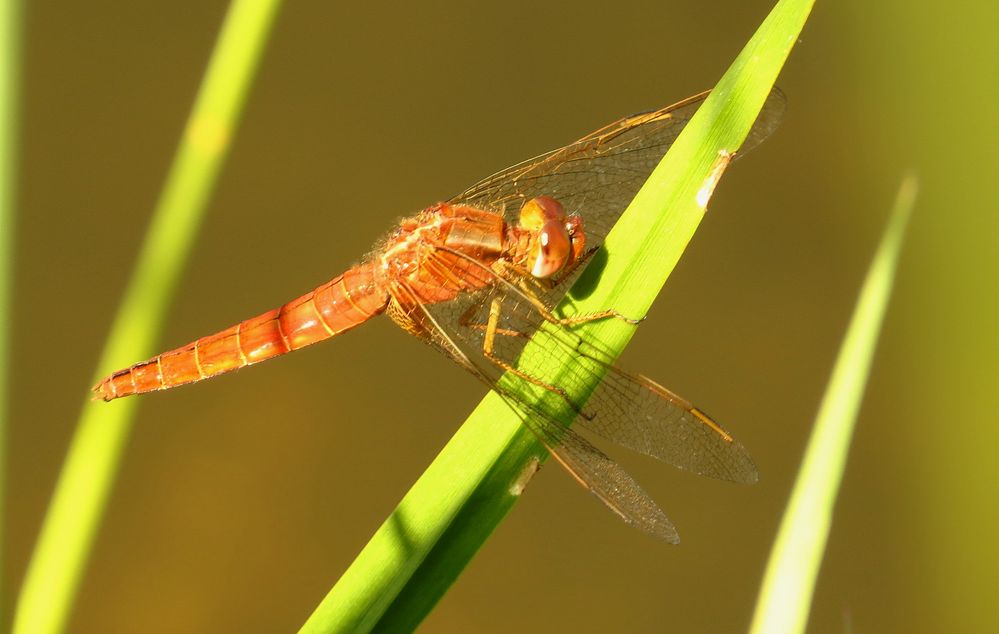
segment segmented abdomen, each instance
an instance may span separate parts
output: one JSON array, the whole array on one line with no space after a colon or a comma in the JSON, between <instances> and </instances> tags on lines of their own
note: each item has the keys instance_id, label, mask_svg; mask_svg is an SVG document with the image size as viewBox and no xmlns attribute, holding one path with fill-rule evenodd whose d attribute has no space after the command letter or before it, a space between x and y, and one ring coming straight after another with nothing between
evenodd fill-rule
<instances>
[{"instance_id":1,"label":"segmented abdomen","mask_svg":"<svg viewBox=\"0 0 999 634\"><path fill-rule=\"evenodd\" d=\"M280 307L229 328L110 375L92 389L100 399L107 401L124 396L169 388L194 382L265 360L328 338L353 328L384 311L388 302L388 292L378 278L376 267L369 263L355 267L316 289Z\"/></svg>"}]
</instances>

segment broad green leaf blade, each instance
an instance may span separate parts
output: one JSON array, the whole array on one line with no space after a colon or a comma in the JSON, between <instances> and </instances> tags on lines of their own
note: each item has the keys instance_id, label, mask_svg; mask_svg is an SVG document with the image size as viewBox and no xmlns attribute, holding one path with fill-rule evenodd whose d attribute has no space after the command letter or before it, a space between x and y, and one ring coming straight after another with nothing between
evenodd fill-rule
<instances>
[{"instance_id":1,"label":"broad green leaf blade","mask_svg":"<svg viewBox=\"0 0 999 634\"><path fill-rule=\"evenodd\" d=\"M887 227L867 275L817 416L813 432L771 554L758 601L751 631L755 633L785 632L803 632L806 626L814 588L831 524L833 510L843 473L856 420L885 311L889 300L905 232L915 200L917 185L915 178L909 176L902 183Z\"/></svg>"},{"instance_id":2,"label":"broad green leaf blade","mask_svg":"<svg viewBox=\"0 0 999 634\"><path fill-rule=\"evenodd\" d=\"M20 103L23 12L21 0L0 0L0 329L0 431L0 545L5 544L6 479L7 434L10 387L10 342L13 335L12 316L12 296L14 253L14 229L16 217L18 165L19 111ZM0 606L7 606L6 589L0 578ZM0 623L7 623L6 615L0 612ZM3 569L2 548L0 548L0 570Z\"/></svg>"},{"instance_id":3,"label":"broad green leaf blade","mask_svg":"<svg viewBox=\"0 0 999 634\"><path fill-rule=\"evenodd\" d=\"M421 622L513 505L536 466L548 455L499 396L490 392L373 537L304 625L302 632L410 631ZM592 312L612 306L627 315L644 315L695 231L716 179L724 168L723 154L736 151L746 137L813 5L810 0L781 0L774 9L689 124L606 240L609 259L596 289L585 300L573 302L574 310ZM580 330L586 336L596 336L616 357L632 334L634 328L609 320ZM529 344L521 358L527 364L536 353Z\"/></svg>"},{"instance_id":4,"label":"broad green leaf blade","mask_svg":"<svg viewBox=\"0 0 999 634\"><path fill-rule=\"evenodd\" d=\"M279 4L279 0L235 0L231 5L155 211L136 266L124 296L97 368L95 378L153 354L167 309L233 136L242 108ZM25 578L15 614L14 632L46 633L64 630L130 431L138 399L127 399L108 404L91 402L84 407Z\"/></svg>"}]
</instances>

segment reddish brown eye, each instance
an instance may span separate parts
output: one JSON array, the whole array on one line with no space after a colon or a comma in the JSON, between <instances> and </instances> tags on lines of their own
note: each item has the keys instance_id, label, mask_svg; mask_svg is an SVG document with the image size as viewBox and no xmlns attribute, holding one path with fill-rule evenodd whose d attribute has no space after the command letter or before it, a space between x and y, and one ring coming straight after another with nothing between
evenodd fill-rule
<instances>
[{"instance_id":1,"label":"reddish brown eye","mask_svg":"<svg viewBox=\"0 0 999 634\"><path fill-rule=\"evenodd\" d=\"M531 274L539 278L547 278L561 270L572 258L574 254L570 233L574 228L569 221L562 205L555 199L545 196L540 196L527 201L520 210L520 226L532 232L535 236L530 254Z\"/></svg>"},{"instance_id":2,"label":"reddish brown eye","mask_svg":"<svg viewBox=\"0 0 999 634\"><path fill-rule=\"evenodd\" d=\"M550 222L555 221L565 221L567 216L561 203L549 196L539 196L526 201L521 208L519 221L521 227L530 230L539 230Z\"/></svg>"},{"instance_id":3,"label":"reddish brown eye","mask_svg":"<svg viewBox=\"0 0 999 634\"><path fill-rule=\"evenodd\" d=\"M552 276L565 266L572 252L570 237L564 222L550 222L539 232L538 239L537 252L535 257L531 274L538 278L546 278Z\"/></svg>"}]
</instances>

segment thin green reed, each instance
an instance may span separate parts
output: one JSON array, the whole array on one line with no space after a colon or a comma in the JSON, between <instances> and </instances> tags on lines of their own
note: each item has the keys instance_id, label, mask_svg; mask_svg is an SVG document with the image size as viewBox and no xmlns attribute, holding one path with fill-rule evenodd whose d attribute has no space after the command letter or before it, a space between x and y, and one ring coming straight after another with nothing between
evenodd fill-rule
<instances>
[{"instance_id":1,"label":"thin green reed","mask_svg":"<svg viewBox=\"0 0 999 634\"><path fill-rule=\"evenodd\" d=\"M10 411L10 344L12 336L12 296L17 193L21 57L23 14L21 0L0 0L0 570L3 570L3 547L5 535L7 430ZM6 589L0 574L0 606L6 606L5 593ZM0 628L7 622L7 616L0 611Z\"/></svg>"},{"instance_id":2,"label":"thin green reed","mask_svg":"<svg viewBox=\"0 0 999 634\"><path fill-rule=\"evenodd\" d=\"M280 0L235 0L230 6L151 221L134 270L118 310L94 377L153 354L166 312L234 136L246 97L280 4ZM126 399L119 403L85 403L31 560L15 613L14 632L32 634L64 631L131 430L138 399Z\"/></svg>"}]
</instances>

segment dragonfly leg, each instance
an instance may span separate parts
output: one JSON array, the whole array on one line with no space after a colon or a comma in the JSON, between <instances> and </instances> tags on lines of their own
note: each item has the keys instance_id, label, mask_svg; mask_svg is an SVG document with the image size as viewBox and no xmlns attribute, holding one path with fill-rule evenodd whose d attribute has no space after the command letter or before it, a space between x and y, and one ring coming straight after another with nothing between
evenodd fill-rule
<instances>
[{"instance_id":1,"label":"dragonfly leg","mask_svg":"<svg viewBox=\"0 0 999 634\"><path fill-rule=\"evenodd\" d=\"M478 328L484 328L483 355L490 361L504 370L532 384L559 395L576 413L585 415L564 389L540 379L518 369L495 354L494 343L497 335L506 336L515 336L528 337L526 333L498 327L501 310L501 300L493 299L490 305L489 316L486 324L468 324L469 327ZM461 319L471 318L467 312Z\"/></svg>"},{"instance_id":2,"label":"dragonfly leg","mask_svg":"<svg viewBox=\"0 0 999 634\"><path fill-rule=\"evenodd\" d=\"M613 318L621 320L630 325L637 325L644 321L645 317L639 318L630 318L613 309L609 309L594 313L590 313L563 318L556 317L552 314L553 320L548 320L561 325L576 325L609 318Z\"/></svg>"},{"instance_id":3,"label":"dragonfly leg","mask_svg":"<svg viewBox=\"0 0 999 634\"><path fill-rule=\"evenodd\" d=\"M570 326L610 318L618 319L632 325L639 325L646 317L636 319L624 315L617 310L611 309L569 317L557 317L539 298L535 289L527 288L528 284L540 285L545 284L550 284L552 280L540 280L532 276L525 270L507 263L504 268L511 270L513 274L507 274L506 278L512 278L520 283L512 283L517 288L518 292L536 308L544 319L550 323L566 326ZM587 253L586 258L590 257L596 248Z\"/></svg>"},{"instance_id":4,"label":"dragonfly leg","mask_svg":"<svg viewBox=\"0 0 999 634\"><path fill-rule=\"evenodd\" d=\"M463 327L485 331L489 331L489 323L477 323L473 321L474 315L479 309L479 305L472 305L459 319L459 324ZM493 323L492 333L494 337L497 334L507 336L529 338L527 333L516 330L505 328L500 328Z\"/></svg>"},{"instance_id":5,"label":"dragonfly leg","mask_svg":"<svg viewBox=\"0 0 999 634\"><path fill-rule=\"evenodd\" d=\"M500 261L496 263L496 268L487 267L463 254L450 249L441 247L440 251L453 254L482 268L502 283L534 306L545 320L556 325L570 326L608 318L619 319L631 325L636 325L644 321L645 317L635 319L624 315L616 310L612 309L564 318L556 316L538 296L536 289L530 288L530 284L540 285L541 281L531 275L524 269L506 262Z\"/></svg>"},{"instance_id":6,"label":"dragonfly leg","mask_svg":"<svg viewBox=\"0 0 999 634\"><path fill-rule=\"evenodd\" d=\"M483 331L491 339L483 344L491 350L496 335L529 339L532 335L523 331L507 328L502 328L497 325L499 310L495 307L499 300L494 300L490 307L490 319L485 323L474 322L475 313L480 309L478 305L471 306L458 320L462 327ZM590 345L582 338L567 330L563 330L560 337L552 337L554 341L571 353L576 353L600 363L605 363L592 354L585 351L584 347ZM563 340L563 336L572 338L573 343L569 343Z\"/></svg>"}]
</instances>

